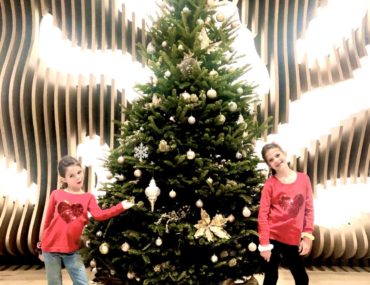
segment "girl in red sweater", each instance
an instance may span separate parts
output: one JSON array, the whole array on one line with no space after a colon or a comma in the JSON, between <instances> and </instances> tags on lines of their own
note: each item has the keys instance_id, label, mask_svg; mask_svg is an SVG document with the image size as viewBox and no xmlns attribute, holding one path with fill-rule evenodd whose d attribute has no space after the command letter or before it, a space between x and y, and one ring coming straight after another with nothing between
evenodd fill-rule
<instances>
[{"instance_id":1,"label":"girl in red sweater","mask_svg":"<svg viewBox=\"0 0 370 285\"><path fill-rule=\"evenodd\" d=\"M311 184L308 176L304 173L296 172L289 168L284 151L277 143L271 143L265 145L262 149L262 157L269 167L272 174L266 181L262 191L258 217L259 247L260 254L266 260L265 269L265 275L263 285L276 285L278 278L278 269L280 261L283 257L294 278L296 285L305 285L309 284L309 279L304 264L302 256L306 255L310 252L314 238L312 234L313 230L313 200Z\"/></svg>"},{"instance_id":2,"label":"girl in red sweater","mask_svg":"<svg viewBox=\"0 0 370 285\"><path fill-rule=\"evenodd\" d=\"M78 252L80 238L84 227L88 221L88 212L90 212L93 218L100 221L108 219L117 215L132 207L134 204L126 200L108 209L102 210L99 206L94 195L83 190L84 172L80 162L76 159L69 156L65 156L59 162L58 167L58 171L61 178L62 185L61 189L54 190L51 194L45 219L40 247L42 251L41 259L44 259L48 285L62 285L61 271L63 263L72 280L74 285L86 285L89 283L84 265Z\"/></svg>"}]
</instances>

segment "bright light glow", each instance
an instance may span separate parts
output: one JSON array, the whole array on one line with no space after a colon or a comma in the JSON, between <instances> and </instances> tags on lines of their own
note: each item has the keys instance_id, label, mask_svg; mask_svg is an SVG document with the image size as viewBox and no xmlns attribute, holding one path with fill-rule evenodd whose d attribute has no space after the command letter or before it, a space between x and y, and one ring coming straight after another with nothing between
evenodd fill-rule
<instances>
[{"instance_id":1,"label":"bright light glow","mask_svg":"<svg viewBox=\"0 0 370 285\"><path fill-rule=\"evenodd\" d=\"M19 170L16 164L12 162L7 162L5 157L0 157L0 171L1 175L0 184L0 196L8 197L10 201L18 201L22 204L24 204L28 201L34 204L36 200L37 190L37 185L33 184L29 185L27 181L27 172L25 169Z\"/></svg>"},{"instance_id":2,"label":"bright light glow","mask_svg":"<svg viewBox=\"0 0 370 285\"><path fill-rule=\"evenodd\" d=\"M102 74L106 79L106 84L110 85L113 79L118 90L125 89L126 99L130 102L136 99L140 95L133 89L136 83L147 83L152 75L151 70L146 67L143 67L141 63L134 61L129 53L123 53L122 50L99 50L93 51L89 49L83 49L80 47L72 46L71 42L63 37L61 30L53 25L53 17L49 13L43 16L40 26L39 41L39 56L46 66L55 71L65 75L70 74L75 85L77 86L79 74L85 78L85 85L89 84L88 79L91 75L95 75L96 83L99 84ZM62 80L59 84L63 84Z\"/></svg>"},{"instance_id":3,"label":"bright light glow","mask_svg":"<svg viewBox=\"0 0 370 285\"><path fill-rule=\"evenodd\" d=\"M304 55L307 55L307 59L310 67L314 63L316 59L320 61L328 55L329 55L334 47L342 46L343 40L350 38L352 31L360 28L367 11L368 0L329 0L326 6L318 8L317 17L311 21L305 34L305 37L298 40L297 44L298 62L302 63Z\"/></svg>"},{"instance_id":4,"label":"bright light glow","mask_svg":"<svg viewBox=\"0 0 370 285\"><path fill-rule=\"evenodd\" d=\"M237 68L243 67L249 64L249 70L238 79L238 80L247 82L248 84L255 85L254 91L256 95L258 95L259 99L263 99L265 95L269 92L270 86L270 77L266 66L261 59L256 50L253 33L244 25L241 22L238 8L234 2L224 2L216 8L215 19L219 13L222 13L226 19L230 18L233 24L238 27L238 31L236 37L231 46L234 51L236 51L236 57L240 57L235 64L230 64L230 67Z\"/></svg>"},{"instance_id":5,"label":"bright light glow","mask_svg":"<svg viewBox=\"0 0 370 285\"><path fill-rule=\"evenodd\" d=\"M104 195L105 192L99 191L103 184L109 182L113 182L115 178L111 179L107 179L109 171L104 167L104 163L108 157L110 151L109 146L105 143L101 145L101 140L99 136L95 135L93 138L87 137L85 138L84 143L79 144L77 147L77 157L81 159L82 164L87 167L92 167L93 176L95 173L97 180L96 185L92 182L93 188L91 192L98 196L100 195ZM95 177L92 177L93 181L95 181Z\"/></svg>"},{"instance_id":6,"label":"bright light glow","mask_svg":"<svg viewBox=\"0 0 370 285\"><path fill-rule=\"evenodd\" d=\"M353 78L328 86L319 88L303 94L301 99L290 103L289 123L279 125L277 134L269 135L266 142L274 141L280 144L291 154L300 155L302 148L306 147L309 148L312 141L320 139L321 136L330 134L332 128L340 126L343 121L363 111L370 109L370 96L367 95L370 88L370 81L368 76L370 73L370 56L361 58L361 67L354 71ZM368 52L370 52L370 46L367 46Z\"/></svg>"},{"instance_id":7,"label":"bright light glow","mask_svg":"<svg viewBox=\"0 0 370 285\"><path fill-rule=\"evenodd\" d=\"M359 183L353 184L351 183L343 185L338 179L336 186L330 186L331 181L328 181L326 189L323 188L321 184L317 185L316 193L317 193L315 200L314 198L315 220L315 224L329 228L339 228L342 226L347 225L353 221L360 218L362 214L370 214L370 207L369 203L370 195L370 183ZM370 181L369 177L366 181Z\"/></svg>"}]
</instances>

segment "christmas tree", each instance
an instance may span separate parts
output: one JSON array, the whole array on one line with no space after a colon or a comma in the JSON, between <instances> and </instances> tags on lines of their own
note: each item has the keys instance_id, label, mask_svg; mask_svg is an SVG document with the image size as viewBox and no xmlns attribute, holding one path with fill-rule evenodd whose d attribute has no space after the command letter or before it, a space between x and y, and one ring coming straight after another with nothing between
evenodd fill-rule
<instances>
[{"instance_id":1,"label":"christmas tree","mask_svg":"<svg viewBox=\"0 0 370 285\"><path fill-rule=\"evenodd\" d=\"M252 106L255 101L253 86L237 79L249 68L232 66L238 59L231 45L238 29L238 24L221 14L216 14L214 6L207 4L207 0L167 0L162 7L162 12L149 32L150 43L142 51L154 75L150 82L136 87L144 95L124 110L128 120L122 124L116 148L112 150L104 164L115 179L100 189L106 193L98 199L100 205L104 208L128 198L135 200L136 206L119 216L105 222L90 221L85 232L87 240L84 257L96 273L96 280L106 284L218 284L239 279L261 272L261 261L257 247L257 224L256 219L263 175L257 168L259 160L254 151L254 142L265 127L257 122Z\"/></svg>"}]
</instances>

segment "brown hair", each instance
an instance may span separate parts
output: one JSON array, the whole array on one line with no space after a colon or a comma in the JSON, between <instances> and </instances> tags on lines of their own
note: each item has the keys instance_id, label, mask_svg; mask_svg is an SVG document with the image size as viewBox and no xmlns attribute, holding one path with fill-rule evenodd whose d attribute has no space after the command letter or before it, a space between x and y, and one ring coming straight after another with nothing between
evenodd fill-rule
<instances>
[{"instance_id":1,"label":"brown hair","mask_svg":"<svg viewBox=\"0 0 370 285\"><path fill-rule=\"evenodd\" d=\"M277 148L284 152L284 151L281 146L274 142L266 144L265 144L262 149L261 152L262 157L265 162L269 167L270 168L270 172L268 176L270 176L276 174L276 171L270 167L270 166L266 158L266 155L267 151L272 149Z\"/></svg>"},{"instance_id":2,"label":"brown hair","mask_svg":"<svg viewBox=\"0 0 370 285\"><path fill-rule=\"evenodd\" d=\"M80 162L75 158L67 155L67 156L62 157L58 164L58 170L59 176L65 178L66 171L67 167L75 165L78 166L82 167ZM67 183L62 183L61 188L64 189L68 187Z\"/></svg>"}]
</instances>

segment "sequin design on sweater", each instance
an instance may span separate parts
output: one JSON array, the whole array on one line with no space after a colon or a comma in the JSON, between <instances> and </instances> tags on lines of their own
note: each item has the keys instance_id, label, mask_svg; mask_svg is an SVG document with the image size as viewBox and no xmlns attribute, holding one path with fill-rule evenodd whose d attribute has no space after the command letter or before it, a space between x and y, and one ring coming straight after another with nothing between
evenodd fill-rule
<instances>
[{"instance_id":1,"label":"sequin design on sweater","mask_svg":"<svg viewBox=\"0 0 370 285\"><path fill-rule=\"evenodd\" d=\"M278 200L279 201L279 205L287 212L290 217L296 217L298 213L304 202L304 198L302 194L295 195L294 198L293 198L285 194L281 194Z\"/></svg>"}]
</instances>

